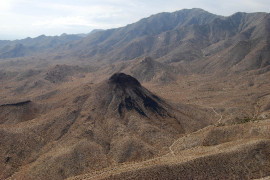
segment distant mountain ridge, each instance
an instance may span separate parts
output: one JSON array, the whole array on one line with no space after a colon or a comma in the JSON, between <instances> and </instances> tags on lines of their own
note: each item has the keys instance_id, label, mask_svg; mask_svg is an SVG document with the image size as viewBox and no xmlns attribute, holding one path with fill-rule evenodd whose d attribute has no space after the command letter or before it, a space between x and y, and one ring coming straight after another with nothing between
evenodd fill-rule
<instances>
[{"instance_id":1,"label":"distant mountain ridge","mask_svg":"<svg viewBox=\"0 0 270 180\"><path fill-rule=\"evenodd\" d=\"M75 35L71 35L63 34L60 36L48 36L42 35L35 38L31 38L29 37L25 39L12 41L6 40L0 41L0 59L13 58L28 56L37 55L41 53L47 52L51 52L56 50L60 47L64 46L72 42L82 39L84 36L81 34Z\"/></svg>"},{"instance_id":2,"label":"distant mountain ridge","mask_svg":"<svg viewBox=\"0 0 270 180\"><path fill-rule=\"evenodd\" d=\"M78 53L82 57L100 60L101 59L106 59L110 61L135 59L134 58L141 56L149 55L155 58L163 54L167 54L175 45L172 44L171 35L162 33L169 32L183 26L188 26L194 24L200 25L209 23L217 17L217 16L200 9L192 9L190 10L183 10L172 13L162 13L145 18L137 22L121 28L106 30L87 37L76 44L75 49L71 48L71 52ZM179 32L179 37L174 38L175 41L179 41L182 37L186 36L188 28L183 30L185 31ZM159 37L161 36L167 35L166 37ZM170 47L166 47L169 43ZM159 41L162 38L164 41Z\"/></svg>"},{"instance_id":3,"label":"distant mountain ridge","mask_svg":"<svg viewBox=\"0 0 270 180\"><path fill-rule=\"evenodd\" d=\"M197 62L192 65L192 71L199 72L218 72L221 66L224 71L232 70L237 71L249 70L259 68L263 68L269 65L270 18L270 13L245 13L239 12L227 17L215 15L201 9L193 8L195 9L186 9L170 13L160 13L141 20L135 23L120 28L105 30L98 30L90 33L85 37L77 35L68 35L56 37L50 37L42 36L32 39L30 38L18 41L0 41L0 58L13 58L37 55L44 52L47 56L51 55L61 59L70 58L91 62L113 63L118 61L127 60L131 60L140 57L150 56L155 60L166 63L191 62Z\"/></svg>"}]
</instances>

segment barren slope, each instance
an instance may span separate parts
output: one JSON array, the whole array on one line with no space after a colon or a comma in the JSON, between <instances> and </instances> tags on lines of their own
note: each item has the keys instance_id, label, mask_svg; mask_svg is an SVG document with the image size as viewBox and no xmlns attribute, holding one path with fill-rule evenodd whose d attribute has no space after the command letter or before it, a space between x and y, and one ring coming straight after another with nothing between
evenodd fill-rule
<instances>
[{"instance_id":1,"label":"barren slope","mask_svg":"<svg viewBox=\"0 0 270 180\"><path fill-rule=\"evenodd\" d=\"M172 152L160 157L139 163L125 164L93 173L71 178L69 178L74 180L85 179L184 179L188 178L193 179L247 179L259 178L269 176L270 163L269 159L270 153L270 145L269 136L270 120L263 121L234 126L217 127L213 126L208 127L201 130L178 139L170 148Z\"/></svg>"},{"instance_id":2,"label":"barren slope","mask_svg":"<svg viewBox=\"0 0 270 180\"><path fill-rule=\"evenodd\" d=\"M27 179L61 179L91 171L101 169L117 163L139 161L155 157L168 151L168 146L178 137L185 133L194 131L211 124L215 114L210 110L182 104L174 105L166 102L146 89L134 78L128 75L121 73L115 74L109 79L95 85L87 83L84 86L65 90L63 88L60 93L56 92L44 98L36 97L33 102L28 101L10 104L3 104L0 108L0 114L3 118L0 126L1 140L1 158L4 162L1 165L1 178L6 178L18 171L13 177ZM14 111L17 111L18 115L14 116Z\"/></svg>"}]
</instances>

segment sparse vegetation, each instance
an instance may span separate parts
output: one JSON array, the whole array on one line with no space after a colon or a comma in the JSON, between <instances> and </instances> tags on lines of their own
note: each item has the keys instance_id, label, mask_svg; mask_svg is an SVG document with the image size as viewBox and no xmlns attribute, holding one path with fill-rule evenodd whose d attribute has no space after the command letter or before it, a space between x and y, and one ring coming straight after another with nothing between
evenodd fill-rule
<instances>
[{"instance_id":1,"label":"sparse vegetation","mask_svg":"<svg viewBox=\"0 0 270 180\"><path fill-rule=\"evenodd\" d=\"M269 110L270 94L269 38L269 13L238 13L228 17L221 17L199 9L186 10L170 13L161 13L124 27L96 32L84 37L69 35L50 37L43 36L21 40L0 42L0 59L0 75L0 179L63 179L81 175L78 179L178 179L251 179L270 175L270 131ZM256 121L260 118L265 121Z\"/></svg>"},{"instance_id":2,"label":"sparse vegetation","mask_svg":"<svg viewBox=\"0 0 270 180\"><path fill-rule=\"evenodd\" d=\"M246 123L251 121L255 121L255 119L249 117L245 117L239 122L242 123Z\"/></svg>"}]
</instances>

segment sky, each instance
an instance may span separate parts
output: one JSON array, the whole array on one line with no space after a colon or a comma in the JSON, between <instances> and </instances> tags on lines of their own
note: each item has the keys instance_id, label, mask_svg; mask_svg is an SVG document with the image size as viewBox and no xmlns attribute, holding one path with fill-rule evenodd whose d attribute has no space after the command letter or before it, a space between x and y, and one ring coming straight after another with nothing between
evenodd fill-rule
<instances>
[{"instance_id":1,"label":"sky","mask_svg":"<svg viewBox=\"0 0 270 180\"><path fill-rule=\"evenodd\" d=\"M56 35L60 35L63 33L71 34L88 33L95 29L106 29L115 28L127 25L154 14L162 12L172 12L183 9L200 8L218 15L229 16L236 12L270 12L270 0L154 0L72 0L0 0L0 40L9 40L20 39L28 37L36 37L43 34L50 36Z\"/></svg>"}]
</instances>

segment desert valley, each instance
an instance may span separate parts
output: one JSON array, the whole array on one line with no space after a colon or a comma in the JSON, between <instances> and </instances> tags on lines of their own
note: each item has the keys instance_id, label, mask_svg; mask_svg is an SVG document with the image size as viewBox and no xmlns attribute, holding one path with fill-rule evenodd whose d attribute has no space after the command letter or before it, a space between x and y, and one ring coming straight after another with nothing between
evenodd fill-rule
<instances>
[{"instance_id":1,"label":"desert valley","mask_svg":"<svg viewBox=\"0 0 270 180\"><path fill-rule=\"evenodd\" d=\"M202 9L182 9L172 13L159 13L120 28L94 31L88 34L63 34L59 36L42 36L11 41L5 39L0 42L0 179L25 179L29 180L66 179L74 180L107 179L265 179L270 178L270 14L261 12L255 13L238 12L230 16L215 15Z\"/></svg>"}]
</instances>

